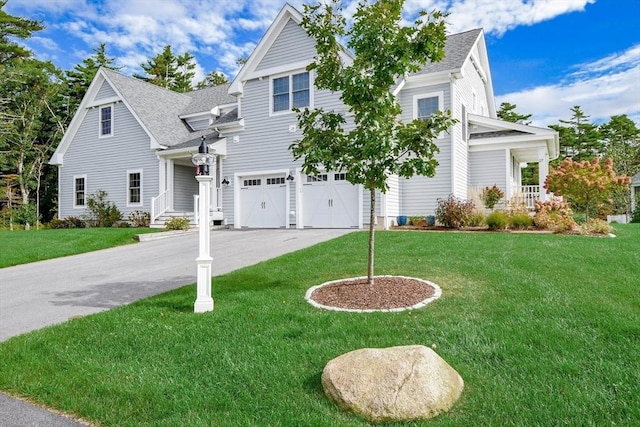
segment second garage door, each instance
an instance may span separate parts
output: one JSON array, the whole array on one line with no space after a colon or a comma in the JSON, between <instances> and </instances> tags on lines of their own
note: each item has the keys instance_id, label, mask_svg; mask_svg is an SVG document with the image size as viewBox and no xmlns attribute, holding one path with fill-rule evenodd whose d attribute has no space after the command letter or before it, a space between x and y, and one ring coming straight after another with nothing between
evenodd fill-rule
<instances>
[{"instance_id":1,"label":"second garage door","mask_svg":"<svg viewBox=\"0 0 640 427\"><path fill-rule=\"evenodd\" d=\"M360 189L347 181L345 173L323 173L316 176L303 176L303 219L304 227L327 228L359 228L359 206L360 200L359 193Z\"/></svg>"}]
</instances>

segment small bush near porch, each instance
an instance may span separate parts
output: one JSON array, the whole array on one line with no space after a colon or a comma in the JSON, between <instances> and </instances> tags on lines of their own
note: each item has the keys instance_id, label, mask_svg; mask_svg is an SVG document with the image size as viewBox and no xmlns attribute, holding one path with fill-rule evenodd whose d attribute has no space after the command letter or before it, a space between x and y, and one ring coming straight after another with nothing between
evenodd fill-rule
<instances>
[{"instance_id":1,"label":"small bush near porch","mask_svg":"<svg viewBox=\"0 0 640 427\"><path fill-rule=\"evenodd\" d=\"M355 314L324 311L312 307L302 298L309 287L334 279L362 275L366 260L366 233L359 232L213 279L214 312L193 315L194 285L126 306L12 339L0 345L0 389L82 416L101 425L206 426L366 426L364 422L337 409L324 396L319 380L323 367L331 359L356 348L420 344L432 347L465 378L465 392L451 411L419 426L515 425L635 425L640 417L638 386L640 382L640 322L638 254L640 250L640 224L615 225L616 238L537 234L378 232L378 273L421 277L441 285L443 297L423 309L398 313Z\"/></svg>"}]
</instances>

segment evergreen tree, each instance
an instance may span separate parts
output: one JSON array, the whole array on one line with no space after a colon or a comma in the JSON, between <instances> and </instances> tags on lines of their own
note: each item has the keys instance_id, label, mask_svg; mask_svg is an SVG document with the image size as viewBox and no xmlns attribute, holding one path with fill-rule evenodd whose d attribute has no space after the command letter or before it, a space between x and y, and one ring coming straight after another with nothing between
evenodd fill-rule
<instances>
[{"instance_id":1,"label":"evergreen tree","mask_svg":"<svg viewBox=\"0 0 640 427\"><path fill-rule=\"evenodd\" d=\"M201 89L209 87L213 87L221 85L228 83L228 80L224 74L217 71L213 71L207 75L204 80L200 81L197 85L197 89Z\"/></svg>"},{"instance_id":2,"label":"evergreen tree","mask_svg":"<svg viewBox=\"0 0 640 427\"><path fill-rule=\"evenodd\" d=\"M0 66L4 65L15 60L23 58L28 58L32 55L28 50L11 40L11 38L17 38L25 40L31 37L32 33L44 29L43 23L36 21L10 15L3 10L8 0L0 0Z\"/></svg>"},{"instance_id":3,"label":"evergreen tree","mask_svg":"<svg viewBox=\"0 0 640 427\"><path fill-rule=\"evenodd\" d=\"M171 90L175 82L176 75L178 71L177 63L177 59L173 53L170 44L164 47L163 51L152 58L145 63L141 64L142 69L146 72L147 76L136 74L133 76L148 82Z\"/></svg>"},{"instance_id":4,"label":"evergreen tree","mask_svg":"<svg viewBox=\"0 0 640 427\"><path fill-rule=\"evenodd\" d=\"M589 116L584 113L580 106L575 106L569 110L574 114L569 120L559 120L563 124L557 125L550 125L549 127L559 132L561 157L558 160L559 162L568 157L572 158L574 161L589 160L594 158L602 153L603 146L600 133L597 126L589 122Z\"/></svg>"},{"instance_id":5,"label":"evergreen tree","mask_svg":"<svg viewBox=\"0 0 640 427\"><path fill-rule=\"evenodd\" d=\"M181 93L192 91L193 89L191 82L195 75L195 68L194 57L189 52L185 52L183 55L176 57L177 70L172 88L174 90Z\"/></svg>"},{"instance_id":6,"label":"evergreen tree","mask_svg":"<svg viewBox=\"0 0 640 427\"><path fill-rule=\"evenodd\" d=\"M73 70L66 71L65 76L66 83L68 87L68 93L69 101L67 107L71 117L74 114L77 108L100 67L104 67L113 70L117 71L123 68L115 65L115 58L108 56L106 52L106 43L100 43L97 47L93 49L94 54L75 66Z\"/></svg>"},{"instance_id":7,"label":"evergreen tree","mask_svg":"<svg viewBox=\"0 0 640 427\"><path fill-rule=\"evenodd\" d=\"M640 171L640 131L633 120L629 119L626 114L613 116L608 123L601 125L600 129L604 142L604 156L612 159L615 172L619 175L625 175L631 177Z\"/></svg>"},{"instance_id":8,"label":"evergreen tree","mask_svg":"<svg viewBox=\"0 0 640 427\"><path fill-rule=\"evenodd\" d=\"M502 102L496 116L502 120L514 123L518 123L528 125L532 122L528 119L533 115L531 114L524 115L516 112L516 105L506 102Z\"/></svg>"}]
</instances>

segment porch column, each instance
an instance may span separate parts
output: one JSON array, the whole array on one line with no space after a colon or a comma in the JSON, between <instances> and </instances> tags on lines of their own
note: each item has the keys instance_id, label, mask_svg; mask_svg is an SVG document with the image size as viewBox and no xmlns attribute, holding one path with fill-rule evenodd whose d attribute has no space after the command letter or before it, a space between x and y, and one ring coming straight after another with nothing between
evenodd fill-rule
<instances>
[{"instance_id":1,"label":"porch column","mask_svg":"<svg viewBox=\"0 0 640 427\"><path fill-rule=\"evenodd\" d=\"M549 196L544 188L544 182L549 172L549 159L547 151L544 147L540 147L538 150L539 177L539 186L540 190L539 197L539 201L543 202L549 199Z\"/></svg>"}]
</instances>

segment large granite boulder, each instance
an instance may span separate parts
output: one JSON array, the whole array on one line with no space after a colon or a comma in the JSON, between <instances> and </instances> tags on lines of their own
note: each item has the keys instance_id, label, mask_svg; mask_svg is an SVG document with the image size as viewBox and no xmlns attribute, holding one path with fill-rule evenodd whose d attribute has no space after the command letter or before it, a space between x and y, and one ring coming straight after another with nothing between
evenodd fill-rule
<instances>
[{"instance_id":1,"label":"large granite boulder","mask_svg":"<svg viewBox=\"0 0 640 427\"><path fill-rule=\"evenodd\" d=\"M461 394L464 385L463 380L458 373L430 348L418 345L377 349L360 349L342 355L330 361L323 370L322 383L326 395L341 408L359 415L374 423L428 419L450 409Z\"/></svg>"}]
</instances>

